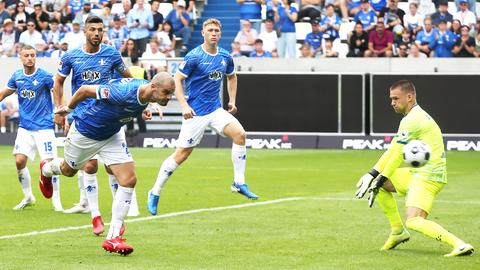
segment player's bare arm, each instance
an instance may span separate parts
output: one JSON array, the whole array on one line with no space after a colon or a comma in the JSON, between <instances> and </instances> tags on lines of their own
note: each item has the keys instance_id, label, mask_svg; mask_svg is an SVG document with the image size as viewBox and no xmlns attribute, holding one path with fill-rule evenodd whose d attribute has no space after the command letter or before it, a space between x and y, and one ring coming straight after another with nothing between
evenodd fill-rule
<instances>
[{"instance_id":1,"label":"player's bare arm","mask_svg":"<svg viewBox=\"0 0 480 270\"><path fill-rule=\"evenodd\" d=\"M1 91L0 92L0 102L4 100L3 99L9 96L15 92L16 91L6 88Z\"/></svg>"},{"instance_id":2,"label":"player's bare arm","mask_svg":"<svg viewBox=\"0 0 480 270\"><path fill-rule=\"evenodd\" d=\"M178 72L177 72L174 77L175 85L175 95L182 108L182 114L184 118L184 119L188 119L193 118L194 114L195 116L195 111L189 106L186 100L183 87L183 82L186 78Z\"/></svg>"},{"instance_id":3,"label":"player's bare arm","mask_svg":"<svg viewBox=\"0 0 480 270\"><path fill-rule=\"evenodd\" d=\"M232 75L227 76L227 86L229 98L228 107L228 112L235 114L237 111L236 103L237 85L237 78L236 74L232 74Z\"/></svg>"},{"instance_id":4,"label":"player's bare arm","mask_svg":"<svg viewBox=\"0 0 480 270\"><path fill-rule=\"evenodd\" d=\"M79 89L72 97L68 105L61 108L55 111L55 115L56 114L63 116L63 117L74 110L78 104L88 98L96 98L98 85L84 85L79 88Z\"/></svg>"},{"instance_id":5,"label":"player's bare arm","mask_svg":"<svg viewBox=\"0 0 480 270\"><path fill-rule=\"evenodd\" d=\"M56 73L54 81L53 94L54 104L55 108L59 108L62 106L63 102L63 86L66 78ZM64 127L65 121L64 117L60 116L62 115L55 114L54 119L55 124Z\"/></svg>"}]
</instances>

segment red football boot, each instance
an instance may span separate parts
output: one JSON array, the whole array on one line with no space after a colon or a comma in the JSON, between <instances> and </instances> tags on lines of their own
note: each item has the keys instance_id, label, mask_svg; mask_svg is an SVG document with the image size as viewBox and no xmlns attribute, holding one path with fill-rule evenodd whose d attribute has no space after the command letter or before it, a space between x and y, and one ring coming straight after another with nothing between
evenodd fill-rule
<instances>
[{"instance_id":1,"label":"red football boot","mask_svg":"<svg viewBox=\"0 0 480 270\"><path fill-rule=\"evenodd\" d=\"M44 165L49 161L47 160L42 160L40 163L40 175L39 186L42 193L46 198L51 198L53 194L52 178L50 177L45 177L42 172L42 169Z\"/></svg>"},{"instance_id":2,"label":"red football boot","mask_svg":"<svg viewBox=\"0 0 480 270\"><path fill-rule=\"evenodd\" d=\"M93 233L98 236L104 232L104 224L102 219L101 216L97 216L92 219L93 231Z\"/></svg>"},{"instance_id":3,"label":"red football boot","mask_svg":"<svg viewBox=\"0 0 480 270\"><path fill-rule=\"evenodd\" d=\"M119 236L118 237L111 239L105 239L102 245L103 249L107 251L112 252L118 253L125 256L133 252L133 247L130 246L125 243L126 239Z\"/></svg>"}]
</instances>

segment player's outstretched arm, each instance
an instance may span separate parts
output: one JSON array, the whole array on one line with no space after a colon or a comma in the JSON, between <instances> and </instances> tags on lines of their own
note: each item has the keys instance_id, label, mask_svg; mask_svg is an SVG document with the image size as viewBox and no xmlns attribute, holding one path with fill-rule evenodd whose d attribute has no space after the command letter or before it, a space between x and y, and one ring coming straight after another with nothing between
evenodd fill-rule
<instances>
[{"instance_id":1,"label":"player's outstretched arm","mask_svg":"<svg viewBox=\"0 0 480 270\"><path fill-rule=\"evenodd\" d=\"M1 91L0 92L0 103L4 99L9 96L15 92L15 90L10 89L6 88Z\"/></svg>"},{"instance_id":2,"label":"player's outstretched arm","mask_svg":"<svg viewBox=\"0 0 480 270\"><path fill-rule=\"evenodd\" d=\"M55 108L59 108L64 104L63 95L63 87L65 79L66 78L58 74L55 75L53 90L53 94L54 106ZM65 125L65 119L60 115L55 113L54 118L54 122L59 126L64 127Z\"/></svg>"},{"instance_id":3,"label":"player's outstretched arm","mask_svg":"<svg viewBox=\"0 0 480 270\"><path fill-rule=\"evenodd\" d=\"M97 98L97 93L98 85L82 85L77 91L72 97L72 98L67 106L64 106L59 109L57 109L54 113L59 115L64 116L71 112L75 109L77 105L83 101L88 98Z\"/></svg>"},{"instance_id":4,"label":"player's outstretched arm","mask_svg":"<svg viewBox=\"0 0 480 270\"><path fill-rule=\"evenodd\" d=\"M227 88L229 97L228 108L228 112L235 114L237 111L236 103L237 85L237 78L236 74L232 74L232 75L227 76Z\"/></svg>"},{"instance_id":5,"label":"player's outstretched arm","mask_svg":"<svg viewBox=\"0 0 480 270\"><path fill-rule=\"evenodd\" d=\"M175 95L182 108L182 114L185 120L186 119L193 118L194 115L196 115L195 111L189 106L186 100L183 87L183 82L186 78L178 72L177 72L174 77L175 85Z\"/></svg>"}]
</instances>

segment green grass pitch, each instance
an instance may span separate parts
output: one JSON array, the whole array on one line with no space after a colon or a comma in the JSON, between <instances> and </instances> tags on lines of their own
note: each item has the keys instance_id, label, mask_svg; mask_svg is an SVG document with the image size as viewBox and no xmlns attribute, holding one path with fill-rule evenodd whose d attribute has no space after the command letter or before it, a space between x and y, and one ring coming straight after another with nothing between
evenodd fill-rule
<instances>
[{"instance_id":1,"label":"green grass pitch","mask_svg":"<svg viewBox=\"0 0 480 270\"><path fill-rule=\"evenodd\" d=\"M103 237L94 237L90 228L6 239L0 239L0 269L249 269L480 269L480 255L457 258L442 258L451 250L448 246L414 232L410 241L389 252L379 252L389 232L388 222L377 205L369 210L366 200L353 200L356 180L372 166L381 153L377 151L263 150L248 150L247 179L252 191L262 196L260 202L286 198L298 198L293 200L242 208L202 212L127 223L126 239L136 249L130 256L124 257L104 252L100 247ZM159 207L159 215L190 210L255 203L229 191L232 175L229 149L196 149L190 159L176 171L163 191ZM480 249L480 153L468 152L448 152L449 183L437 197L431 218L458 236ZM11 210L22 198L10 147L0 147L0 180L0 236L90 224L90 214L76 214L70 215L53 212L50 201L43 198L38 188L38 160L29 163L36 206L20 211ZM168 149L131 149L135 159L138 179L137 194L142 218L149 216L145 206L146 194L156 177L160 164L173 151ZM64 208L68 208L78 201L78 191L76 178L61 177L61 195ZM104 170L99 169L100 207L106 223L110 220L111 196ZM403 199L398 199L403 214Z\"/></svg>"}]
</instances>

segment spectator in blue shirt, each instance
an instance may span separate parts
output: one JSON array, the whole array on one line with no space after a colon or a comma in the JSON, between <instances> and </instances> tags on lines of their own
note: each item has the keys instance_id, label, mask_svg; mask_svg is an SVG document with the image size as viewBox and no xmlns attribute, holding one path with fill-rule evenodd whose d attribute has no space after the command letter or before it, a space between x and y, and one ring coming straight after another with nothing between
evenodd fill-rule
<instances>
[{"instance_id":1,"label":"spectator in blue shirt","mask_svg":"<svg viewBox=\"0 0 480 270\"><path fill-rule=\"evenodd\" d=\"M420 50L422 52L428 55L430 55L430 45L433 41L435 37L436 30L432 27L432 21L428 16L424 21L424 25L423 29L419 32L417 33L415 42L417 43Z\"/></svg>"},{"instance_id":2,"label":"spectator in blue shirt","mask_svg":"<svg viewBox=\"0 0 480 270\"><path fill-rule=\"evenodd\" d=\"M240 6L240 17L241 21L245 20L249 20L251 22L252 26L257 32L258 33L260 33L261 22L262 20L262 15L261 13L262 9L261 5L265 3L264 2L263 0L236 0L236 1ZM240 27L242 26L240 21Z\"/></svg>"},{"instance_id":3,"label":"spectator in blue shirt","mask_svg":"<svg viewBox=\"0 0 480 270\"><path fill-rule=\"evenodd\" d=\"M116 49L116 50L120 51L120 50L124 44L125 41L129 39L129 33L127 27L123 26L119 16L115 15L113 19L114 23L112 28L109 29L108 33L108 37L112 44Z\"/></svg>"},{"instance_id":4,"label":"spectator in blue shirt","mask_svg":"<svg viewBox=\"0 0 480 270\"><path fill-rule=\"evenodd\" d=\"M185 0L179 0L175 9L172 10L167 16L165 20L171 22L175 36L182 37L182 44L183 42L182 50L184 54L187 49L191 35L191 31L189 26L190 18L186 10L186 4Z\"/></svg>"},{"instance_id":5,"label":"spectator in blue shirt","mask_svg":"<svg viewBox=\"0 0 480 270\"><path fill-rule=\"evenodd\" d=\"M130 29L130 38L134 40L139 56L145 52L147 43L149 42L150 33L149 32L149 28L153 27L153 17L151 11L144 7L144 0L136 0L136 7L128 12L127 19L127 25Z\"/></svg>"},{"instance_id":6,"label":"spectator in blue shirt","mask_svg":"<svg viewBox=\"0 0 480 270\"><path fill-rule=\"evenodd\" d=\"M308 34L307 35L304 42L305 43L309 44L310 47L313 53L314 57L321 54L322 46L321 47L323 37L323 33L320 30L319 21L316 19L311 22L312 30L312 32Z\"/></svg>"},{"instance_id":7,"label":"spectator in blue shirt","mask_svg":"<svg viewBox=\"0 0 480 270\"><path fill-rule=\"evenodd\" d=\"M386 7L387 1L385 0L371 0L371 5L373 9L374 9L377 14L378 15L382 9L384 9Z\"/></svg>"},{"instance_id":8,"label":"spectator in blue shirt","mask_svg":"<svg viewBox=\"0 0 480 270\"><path fill-rule=\"evenodd\" d=\"M447 27L450 28L451 24L453 21L453 15L448 12L448 2L447 0L443 0L439 2L439 4L437 12L436 12L431 15L432 21L434 25L439 25L440 21L443 20L447 21Z\"/></svg>"},{"instance_id":9,"label":"spectator in blue shirt","mask_svg":"<svg viewBox=\"0 0 480 270\"><path fill-rule=\"evenodd\" d=\"M363 27L364 31L368 32L374 28L375 28L376 22L376 14L374 10L372 10L370 5L369 0L361 0L361 8L356 14L354 20L356 22L361 22Z\"/></svg>"},{"instance_id":10,"label":"spectator in blue shirt","mask_svg":"<svg viewBox=\"0 0 480 270\"><path fill-rule=\"evenodd\" d=\"M253 58L271 58L272 56L270 52L263 50L263 42L261 39L257 39L256 41L255 39L255 49L254 51L250 53L250 57Z\"/></svg>"},{"instance_id":11,"label":"spectator in blue shirt","mask_svg":"<svg viewBox=\"0 0 480 270\"><path fill-rule=\"evenodd\" d=\"M338 31L339 31L341 23L341 19L336 15L334 7L331 3L326 6L326 15L322 20L320 24L320 31L322 31L325 39L329 39L333 40L339 37Z\"/></svg>"},{"instance_id":12,"label":"spectator in blue shirt","mask_svg":"<svg viewBox=\"0 0 480 270\"><path fill-rule=\"evenodd\" d=\"M285 58L287 54L289 58L296 59L296 32L295 23L298 16L298 12L296 8L290 5L296 1L292 0L282 0L281 4L274 2L275 20L277 24L277 31L279 32L278 47L278 54L280 58Z\"/></svg>"},{"instance_id":13,"label":"spectator in blue shirt","mask_svg":"<svg viewBox=\"0 0 480 270\"><path fill-rule=\"evenodd\" d=\"M447 20L441 20L438 26L438 30L435 34L430 44L430 47L433 51L433 56L441 58L446 57L453 57L452 49L455 44L455 39L454 35L451 31L447 29Z\"/></svg>"}]
</instances>

